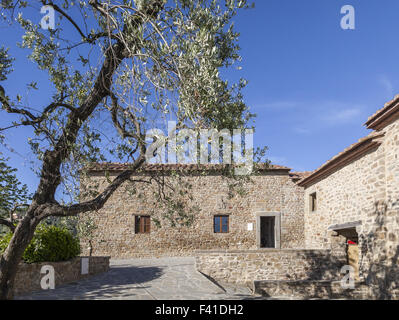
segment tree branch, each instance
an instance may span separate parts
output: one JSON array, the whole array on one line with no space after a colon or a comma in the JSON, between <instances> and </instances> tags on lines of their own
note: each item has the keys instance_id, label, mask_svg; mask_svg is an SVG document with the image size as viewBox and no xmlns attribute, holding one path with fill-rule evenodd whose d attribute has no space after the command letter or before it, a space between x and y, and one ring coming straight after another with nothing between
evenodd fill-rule
<instances>
[{"instance_id":1,"label":"tree branch","mask_svg":"<svg viewBox=\"0 0 399 320\"><path fill-rule=\"evenodd\" d=\"M47 4L47 1L42 1L43 5L47 5L51 6L58 12L67 19L71 23L81 36L84 39L88 39L87 37L82 31L75 21L65 12L57 5L52 2L54 1L49 1Z\"/></svg>"},{"instance_id":2,"label":"tree branch","mask_svg":"<svg viewBox=\"0 0 399 320\"><path fill-rule=\"evenodd\" d=\"M79 131L82 125L93 112L100 102L110 93L110 89L114 73L124 58L124 46L118 42L107 49L105 53L105 59L99 74L91 91L82 105L73 112L68 115L67 122L53 149L45 152L43 163L41 178L37 192L34 196L34 200L39 204L47 202L53 202L55 191L59 184L61 179L60 174L61 163L69 156L70 151L76 140Z\"/></svg>"},{"instance_id":3,"label":"tree branch","mask_svg":"<svg viewBox=\"0 0 399 320\"><path fill-rule=\"evenodd\" d=\"M12 211L11 209L9 214L10 218L10 220L13 224L13 216L16 210L21 207L29 207L29 204L19 203L18 203L13 206Z\"/></svg>"},{"instance_id":4,"label":"tree branch","mask_svg":"<svg viewBox=\"0 0 399 320\"><path fill-rule=\"evenodd\" d=\"M57 216L64 217L73 216L90 211L95 211L101 209L107 201L118 188L121 184L130 179L130 178L145 161L145 157L143 152L135 162L132 166L130 170L126 170L116 177L110 185L99 195L95 199L77 204L69 206L63 206L55 202L49 205L37 218L37 219L41 220L47 217L52 216Z\"/></svg>"},{"instance_id":5,"label":"tree branch","mask_svg":"<svg viewBox=\"0 0 399 320\"><path fill-rule=\"evenodd\" d=\"M9 104L6 98L0 95L0 102L2 103L3 107L7 113L24 115L27 119L19 123L8 127L0 128L0 131L3 131L13 127L20 126L27 126L32 125L39 124L47 118L49 114L59 107L63 107L70 110L71 112L75 112L77 110L69 104L62 102L54 102L47 106L43 111L40 116L35 116L29 111L25 109L21 108L12 108Z\"/></svg>"},{"instance_id":6,"label":"tree branch","mask_svg":"<svg viewBox=\"0 0 399 320\"><path fill-rule=\"evenodd\" d=\"M111 92L110 95L112 101L111 116L114 125L121 137L124 139L128 137L133 138L140 140L141 138L141 128L140 124L135 116L130 112L126 110L125 110L118 105L118 100L115 94ZM125 124L122 126L118 120L118 110L120 110L124 112L130 119L133 123L135 127L135 132L128 132L125 127Z\"/></svg>"},{"instance_id":7,"label":"tree branch","mask_svg":"<svg viewBox=\"0 0 399 320\"><path fill-rule=\"evenodd\" d=\"M13 234L14 232L16 227L14 225L11 221L1 218L0 219L0 225L4 225L8 227L11 231Z\"/></svg>"}]
</instances>

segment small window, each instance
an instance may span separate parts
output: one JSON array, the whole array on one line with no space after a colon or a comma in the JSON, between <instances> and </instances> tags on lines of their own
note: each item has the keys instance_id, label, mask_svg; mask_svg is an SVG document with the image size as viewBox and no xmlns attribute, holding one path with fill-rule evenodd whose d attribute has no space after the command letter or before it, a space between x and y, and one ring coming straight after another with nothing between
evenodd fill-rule
<instances>
[{"instance_id":1,"label":"small window","mask_svg":"<svg viewBox=\"0 0 399 320\"><path fill-rule=\"evenodd\" d=\"M229 216L214 216L214 233L228 233L229 231Z\"/></svg>"},{"instance_id":2,"label":"small window","mask_svg":"<svg viewBox=\"0 0 399 320\"><path fill-rule=\"evenodd\" d=\"M137 234L146 233L150 233L150 216L135 216L135 233Z\"/></svg>"},{"instance_id":3,"label":"small window","mask_svg":"<svg viewBox=\"0 0 399 320\"><path fill-rule=\"evenodd\" d=\"M311 212L315 212L317 209L317 200L316 193L314 193L310 195L310 208Z\"/></svg>"}]
</instances>

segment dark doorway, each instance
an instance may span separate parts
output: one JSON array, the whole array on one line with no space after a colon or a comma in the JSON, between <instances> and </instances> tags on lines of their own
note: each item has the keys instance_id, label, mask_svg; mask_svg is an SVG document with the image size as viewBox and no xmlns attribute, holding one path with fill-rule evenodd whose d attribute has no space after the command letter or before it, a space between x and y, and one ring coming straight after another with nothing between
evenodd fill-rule
<instances>
[{"instance_id":1,"label":"dark doorway","mask_svg":"<svg viewBox=\"0 0 399 320\"><path fill-rule=\"evenodd\" d=\"M271 217L260 217L260 247L263 248L274 248L276 247L275 242L275 217L273 216Z\"/></svg>"},{"instance_id":2,"label":"dark doorway","mask_svg":"<svg viewBox=\"0 0 399 320\"><path fill-rule=\"evenodd\" d=\"M347 264L353 267L355 272L355 280L359 280L359 261L360 255L358 243L359 243L359 239L358 234L355 227L349 227L342 229L336 229L335 231L342 237L345 242Z\"/></svg>"},{"instance_id":3,"label":"dark doorway","mask_svg":"<svg viewBox=\"0 0 399 320\"><path fill-rule=\"evenodd\" d=\"M355 228L351 228L346 230L345 234L346 238L346 245L347 263L354 268L355 272L355 280L359 281L359 256L358 235Z\"/></svg>"}]
</instances>

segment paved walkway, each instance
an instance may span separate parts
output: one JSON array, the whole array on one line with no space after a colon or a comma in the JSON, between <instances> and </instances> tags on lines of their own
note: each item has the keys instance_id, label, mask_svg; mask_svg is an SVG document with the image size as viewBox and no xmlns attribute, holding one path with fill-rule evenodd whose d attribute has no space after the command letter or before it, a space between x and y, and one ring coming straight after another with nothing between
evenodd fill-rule
<instances>
[{"instance_id":1,"label":"paved walkway","mask_svg":"<svg viewBox=\"0 0 399 320\"><path fill-rule=\"evenodd\" d=\"M248 289L242 288L234 290L228 289L227 292L196 271L194 258L179 258L116 260L111 260L111 267L109 272L85 279L76 283L60 286L54 290L39 291L29 295L16 297L16 299L52 300L56 299L69 300L115 299L120 300L191 300L260 299L252 295Z\"/></svg>"}]
</instances>

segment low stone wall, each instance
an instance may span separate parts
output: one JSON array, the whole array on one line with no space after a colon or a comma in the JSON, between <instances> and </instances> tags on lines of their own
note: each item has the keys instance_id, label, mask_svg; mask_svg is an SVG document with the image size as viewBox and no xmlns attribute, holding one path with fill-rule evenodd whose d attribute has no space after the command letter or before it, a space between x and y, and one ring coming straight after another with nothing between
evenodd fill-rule
<instances>
[{"instance_id":1,"label":"low stone wall","mask_svg":"<svg viewBox=\"0 0 399 320\"><path fill-rule=\"evenodd\" d=\"M221 283L229 283L253 285L254 281L259 280L337 280L342 266L347 262L341 257L333 255L327 250L274 249L263 249L259 250L247 250L243 251L239 250L221 251L196 251L196 264L197 270Z\"/></svg>"},{"instance_id":2,"label":"low stone wall","mask_svg":"<svg viewBox=\"0 0 399 320\"><path fill-rule=\"evenodd\" d=\"M41 288L40 281L45 274L41 274L41 268L46 265L54 266L55 276L55 287L72 282L74 282L93 275L109 271L109 261L110 257L78 257L71 260L62 262L47 262L30 264L22 263L19 264L14 286L14 294L17 295L25 294L33 291L42 290ZM89 258L89 274L81 274L81 262L82 258Z\"/></svg>"},{"instance_id":3,"label":"low stone wall","mask_svg":"<svg viewBox=\"0 0 399 320\"><path fill-rule=\"evenodd\" d=\"M277 298L281 297L284 298L290 297L293 299L301 300L314 299L345 299L368 300L399 300L399 289L387 289L387 287L381 287L377 285L369 284L364 281L357 281L353 289L347 289L342 287L341 281L319 280L300 280L298 281L254 281L254 292L263 296Z\"/></svg>"},{"instance_id":4,"label":"low stone wall","mask_svg":"<svg viewBox=\"0 0 399 320\"><path fill-rule=\"evenodd\" d=\"M372 298L372 289L363 282L356 282L354 289L346 289L342 287L341 281L319 280L300 280L296 281L254 281L254 292L263 296L276 298L281 297L291 297L294 299L302 300L311 299L368 299Z\"/></svg>"}]
</instances>

